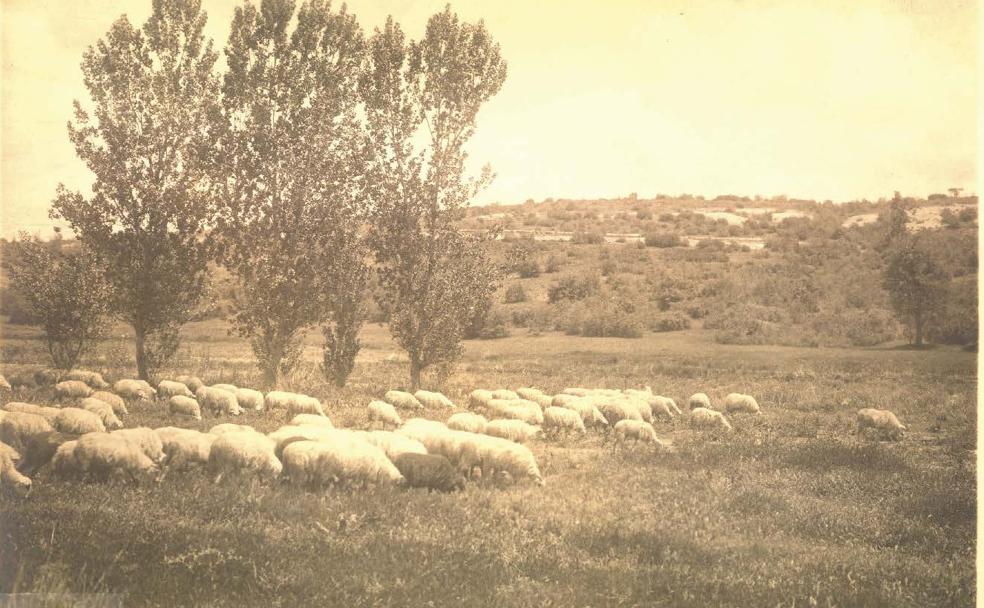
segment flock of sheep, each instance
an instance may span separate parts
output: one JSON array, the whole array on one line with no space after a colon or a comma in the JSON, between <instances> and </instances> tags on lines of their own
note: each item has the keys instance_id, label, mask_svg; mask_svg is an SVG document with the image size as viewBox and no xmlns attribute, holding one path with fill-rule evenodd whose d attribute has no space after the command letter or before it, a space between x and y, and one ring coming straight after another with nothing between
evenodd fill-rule
<instances>
[{"instance_id":1,"label":"flock of sheep","mask_svg":"<svg viewBox=\"0 0 984 608\"><path fill-rule=\"evenodd\" d=\"M657 421L669 421L684 414L673 399L655 394L650 390L568 388L553 396L534 388L475 390L468 394L466 411L452 413L446 423L420 417L402 418L399 411L456 410L455 404L442 393L421 390L414 393L392 390L367 405L368 429L336 428L318 398L282 391L261 392L228 384L205 385L198 377L184 376L158 382L156 389L143 380L122 379L110 386L99 373L77 370L65 374L46 370L7 379L0 376L0 390L54 383L55 405L7 402L0 409L0 484L25 494L31 489L33 474L46 465L62 477L103 478L114 475L132 479L160 479L169 472L203 465L218 483L226 475L249 474L268 481L282 476L298 486L319 487L334 483L403 485L447 491L463 488L467 480L504 473L515 482L526 480L541 486L545 483L533 453L525 444L534 438L587 433L589 429L610 430L614 447L632 441L663 447L652 424ZM240 415L245 410L284 410L289 423L266 435L245 424L221 423L206 432L172 426L124 428L123 420L134 403L153 404L171 416L201 420L203 411L218 415ZM689 423L693 428L727 432L733 429L726 415L755 414L762 412L754 396L736 393L726 396L719 411L704 392L689 398ZM872 429L888 439L900 440L906 430L891 411L864 408L857 414L858 430Z\"/></svg>"}]
</instances>

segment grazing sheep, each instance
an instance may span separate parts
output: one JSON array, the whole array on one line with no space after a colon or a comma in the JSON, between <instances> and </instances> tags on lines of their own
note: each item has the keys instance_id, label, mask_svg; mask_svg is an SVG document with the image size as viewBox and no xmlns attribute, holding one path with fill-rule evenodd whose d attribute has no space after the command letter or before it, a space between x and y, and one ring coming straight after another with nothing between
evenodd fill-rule
<instances>
[{"instance_id":1,"label":"grazing sheep","mask_svg":"<svg viewBox=\"0 0 984 608\"><path fill-rule=\"evenodd\" d=\"M33 435L55 431L52 425L43 417L37 414L21 412L10 412L4 414L0 421L0 441L7 444L16 450L21 451L29 438Z\"/></svg>"},{"instance_id":2,"label":"grazing sheep","mask_svg":"<svg viewBox=\"0 0 984 608\"><path fill-rule=\"evenodd\" d=\"M288 474L293 482L304 485L315 484L322 485L333 481L369 483L403 483L403 477L386 455L383 450L353 435L350 439L333 442L303 441L292 443L286 447L283 453Z\"/></svg>"},{"instance_id":3,"label":"grazing sheep","mask_svg":"<svg viewBox=\"0 0 984 608\"><path fill-rule=\"evenodd\" d=\"M196 376L186 375L180 375L175 377L174 381L184 384L192 393L196 392L199 387L204 386L204 382Z\"/></svg>"},{"instance_id":4,"label":"grazing sheep","mask_svg":"<svg viewBox=\"0 0 984 608\"><path fill-rule=\"evenodd\" d=\"M167 401L167 410L170 415L188 416L197 420L201 420L202 416L200 407L197 401L193 398L180 395L174 395Z\"/></svg>"},{"instance_id":5,"label":"grazing sheep","mask_svg":"<svg viewBox=\"0 0 984 608\"><path fill-rule=\"evenodd\" d=\"M144 454L154 462L160 464L165 458L162 442L160 436L152 429L148 427L136 427L112 431L110 435L120 437L132 443L140 448Z\"/></svg>"},{"instance_id":6,"label":"grazing sheep","mask_svg":"<svg viewBox=\"0 0 984 608\"><path fill-rule=\"evenodd\" d=\"M119 396L106 391L96 391L89 397L101 400L110 405L117 416L128 415L128 412L125 401Z\"/></svg>"},{"instance_id":7,"label":"grazing sheep","mask_svg":"<svg viewBox=\"0 0 984 608\"><path fill-rule=\"evenodd\" d=\"M138 400L153 401L156 396L156 390L150 387L148 383L142 380L128 379L122 379L113 384L113 392L127 400Z\"/></svg>"},{"instance_id":8,"label":"grazing sheep","mask_svg":"<svg viewBox=\"0 0 984 608\"><path fill-rule=\"evenodd\" d=\"M585 427L604 427L608 426L608 421L602 413L594 404L590 398L584 398L572 397L572 400L563 400L564 405L560 407L574 411L581 417Z\"/></svg>"},{"instance_id":9,"label":"grazing sheep","mask_svg":"<svg viewBox=\"0 0 984 608\"><path fill-rule=\"evenodd\" d=\"M74 380L60 382L55 385L55 397L62 400L84 398L90 396L93 392L92 388L83 382Z\"/></svg>"},{"instance_id":10,"label":"grazing sheep","mask_svg":"<svg viewBox=\"0 0 984 608\"><path fill-rule=\"evenodd\" d=\"M584 397L590 395L593 391L589 389L578 387L569 387L562 390L561 393L578 397Z\"/></svg>"},{"instance_id":11,"label":"grazing sheep","mask_svg":"<svg viewBox=\"0 0 984 608\"><path fill-rule=\"evenodd\" d=\"M722 413L707 408L699 407L692 410L689 421L691 426L697 428L702 428L719 429L727 431L732 431L732 426Z\"/></svg>"},{"instance_id":12,"label":"grazing sheep","mask_svg":"<svg viewBox=\"0 0 984 608\"><path fill-rule=\"evenodd\" d=\"M483 408L487 406L488 402L494 398L492 391L481 389L476 389L469 393L468 401L470 406L474 408Z\"/></svg>"},{"instance_id":13,"label":"grazing sheep","mask_svg":"<svg viewBox=\"0 0 984 608\"><path fill-rule=\"evenodd\" d=\"M234 393L213 387L201 386L196 393L196 398L201 407L211 412L216 415L223 414L239 416L243 411L239 405Z\"/></svg>"},{"instance_id":14,"label":"grazing sheep","mask_svg":"<svg viewBox=\"0 0 984 608\"><path fill-rule=\"evenodd\" d=\"M639 414L642 420L648 423L652 423L655 415L667 418L672 418L672 414L666 409L660 407L660 403L655 409L647 400L624 396L610 397L608 396L600 397L595 396L595 401L602 400L610 400L617 401L635 409Z\"/></svg>"},{"instance_id":15,"label":"grazing sheep","mask_svg":"<svg viewBox=\"0 0 984 608\"><path fill-rule=\"evenodd\" d=\"M446 424L448 428L455 430L477 433L484 433L488 422L485 417L477 414L466 412L462 412L451 415Z\"/></svg>"},{"instance_id":16,"label":"grazing sheep","mask_svg":"<svg viewBox=\"0 0 984 608\"><path fill-rule=\"evenodd\" d=\"M106 428L100 416L94 413L80 408L68 407L60 410L52 423L55 428L61 432L66 433L81 434L97 432L106 432Z\"/></svg>"},{"instance_id":17,"label":"grazing sheep","mask_svg":"<svg viewBox=\"0 0 984 608\"><path fill-rule=\"evenodd\" d=\"M219 438L211 433L202 433L196 430L173 427L165 427L154 430L161 439L166 461L169 469L181 470L187 468L191 465L207 465L212 444Z\"/></svg>"},{"instance_id":18,"label":"grazing sheep","mask_svg":"<svg viewBox=\"0 0 984 608\"><path fill-rule=\"evenodd\" d=\"M491 414L503 418L508 418L520 420L533 425L539 425L543 423L543 415L542 410L539 405L533 402L521 399L511 400L493 399L488 403L486 410Z\"/></svg>"},{"instance_id":19,"label":"grazing sheep","mask_svg":"<svg viewBox=\"0 0 984 608\"><path fill-rule=\"evenodd\" d=\"M738 393L729 393L725 399L725 410L729 413L740 413L759 414L761 410L755 398L749 395Z\"/></svg>"},{"instance_id":20,"label":"grazing sheep","mask_svg":"<svg viewBox=\"0 0 984 608\"><path fill-rule=\"evenodd\" d=\"M288 425L295 426L309 425L330 428L334 428L332 421L326 416L322 416L311 414L298 414L291 419Z\"/></svg>"},{"instance_id":21,"label":"grazing sheep","mask_svg":"<svg viewBox=\"0 0 984 608\"><path fill-rule=\"evenodd\" d=\"M258 432L251 426L232 423L222 423L212 427L208 433L218 436L232 432Z\"/></svg>"},{"instance_id":22,"label":"grazing sheep","mask_svg":"<svg viewBox=\"0 0 984 608\"><path fill-rule=\"evenodd\" d=\"M75 381L79 381L83 382L92 388L97 390L106 389L110 387L109 383L105 381L103 377L100 373L83 370L71 370L64 376L63 380Z\"/></svg>"},{"instance_id":23,"label":"grazing sheep","mask_svg":"<svg viewBox=\"0 0 984 608\"><path fill-rule=\"evenodd\" d=\"M538 485L543 486L545 482L539 470L535 459L532 453L527 447L501 438L484 435L473 435L464 444L461 459L467 465L469 471L474 466L478 466L484 477L498 471L508 473L515 483L527 477Z\"/></svg>"},{"instance_id":24,"label":"grazing sheep","mask_svg":"<svg viewBox=\"0 0 984 608\"><path fill-rule=\"evenodd\" d=\"M553 406L553 396L549 395L542 394L540 395L535 395L528 400L536 403L543 409Z\"/></svg>"},{"instance_id":25,"label":"grazing sheep","mask_svg":"<svg viewBox=\"0 0 984 608\"><path fill-rule=\"evenodd\" d=\"M99 416L107 430L111 430L120 429L124 426L122 422L113 411L112 406L103 401L89 397L82 400L79 406L85 410L91 412Z\"/></svg>"},{"instance_id":26,"label":"grazing sheep","mask_svg":"<svg viewBox=\"0 0 984 608\"><path fill-rule=\"evenodd\" d=\"M61 410L60 408L50 407L18 402L10 402L1 407L4 410L10 412L19 412L37 415L42 417L51 424L57 415Z\"/></svg>"},{"instance_id":27,"label":"grazing sheep","mask_svg":"<svg viewBox=\"0 0 984 608\"><path fill-rule=\"evenodd\" d=\"M4 390L8 391L12 390L12 386L2 374L0 374L0 390Z\"/></svg>"},{"instance_id":28,"label":"grazing sheep","mask_svg":"<svg viewBox=\"0 0 984 608\"><path fill-rule=\"evenodd\" d=\"M25 497L29 492L32 486L31 479L22 474L17 468L20 458L20 454L12 447L0 442L0 483L4 488L8 488Z\"/></svg>"},{"instance_id":29,"label":"grazing sheep","mask_svg":"<svg viewBox=\"0 0 984 608\"><path fill-rule=\"evenodd\" d=\"M51 459L51 466L54 473L63 477L67 477L75 475L81 472L81 467L75 455L75 449L78 443L78 440L71 440L59 445Z\"/></svg>"},{"instance_id":30,"label":"grazing sheep","mask_svg":"<svg viewBox=\"0 0 984 608\"><path fill-rule=\"evenodd\" d=\"M518 397L532 401L537 401L537 397L541 397L546 395L542 390L536 388L528 387L522 387L515 391Z\"/></svg>"},{"instance_id":31,"label":"grazing sheep","mask_svg":"<svg viewBox=\"0 0 984 608\"><path fill-rule=\"evenodd\" d=\"M263 411L265 402L264 395L259 391L247 388L236 388L235 395L239 404L243 409L247 409L255 411Z\"/></svg>"},{"instance_id":32,"label":"grazing sheep","mask_svg":"<svg viewBox=\"0 0 984 608\"><path fill-rule=\"evenodd\" d=\"M529 424L520 420L510 419L498 419L489 421L486 427L484 434L505 439L519 443L524 443L542 435L541 427Z\"/></svg>"},{"instance_id":33,"label":"grazing sheep","mask_svg":"<svg viewBox=\"0 0 984 608\"><path fill-rule=\"evenodd\" d=\"M127 474L134 481L146 477L156 478L160 471L158 463L151 459L137 442L124 435L119 435L124 431L119 431L112 433L89 433L79 438L71 453L80 472L87 475L92 474L102 477L118 472Z\"/></svg>"},{"instance_id":34,"label":"grazing sheep","mask_svg":"<svg viewBox=\"0 0 984 608\"><path fill-rule=\"evenodd\" d=\"M619 444L624 443L630 439L638 442L651 443L658 447L662 447L662 443L657 437L654 429L651 424L643 421L631 420L620 420L614 427L615 444Z\"/></svg>"},{"instance_id":35,"label":"grazing sheep","mask_svg":"<svg viewBox=\"0 0 984 608\"><path fill-rule=\"evenodd\" d=\"M185 384L175 381L163 380L158 383L157 390L157 396L161 399L166 400L174 396L180 396L190 398L194 396L193 392Z\"/></svg>"},{"instance_id":36,"label":"grazing sheep","mask_svg":"<svg viewBox=\"0 0 984 608\"><path fill-rule=\"evenodd\" d=\"M362 438L383 450L387 456L391 461L404 454L427 454L426 447L420 442L392 431L375 430L361 435Z\"/></svg>"},{"instance_id":37,"label":"grazing sheep","mask_svg":"<svg viewBox=\"0 0 984 608\"><path fill-rule=\"evenodd\" d=\"M584 434L586 431L585 425L579 413L571 409L550 406L544 412L544 423L543 427L545 432L555 433L578 432Z\"/></svg>"},{"instance_id":38,"label":"grazing sheep","mask_svg":"<svg viewBox=\"0 0 984 608\"><path fill-rule=\"evenodd\" d=\"M505 389L499 389L491 391L491 393L493 398L503 400L513 400L520 399L520 396L515 392L511 390Z\"/></svg>"},{"instance_id":39,"label":"grazing sheep","mask_svg":"<svg viewBox=\"0 0 984 608\"><path fill-rule=\"evenodd\" d=\"M283 467L280 461L274 453L274 442L266 436L255 432L246 431L222 434L212 444L207 467L214 478L214 482L218 483L225 475L245 472L254 474L262 479L271 480L279 476Z\"/></svg>"},{"instance_id":40,"label":"grazing sheep","mask_svg":"<svg viewBox=\"0 0 984 608\"><path fill-rule=\"evenodd\" d=\"M597 400L593 403L605 418L611 427L623 420L634 420L643 421L642 416L638 409L631 404L623 401L606 399L604 400Z\"/></svg>"},{"instance_id":41,"label":"grazing sheep","mask_svg":"<svg viewBox=\"0 0 984 608\"><path fill-rule=\"evenodd\" d=\"M369 418L370 423L378 422L386 426L398 427L402 424L402 420L392 404L377 400L371 400L368 406Z\"/></svg>"},{"instance_id":42,"label":"grazing sheep","mask_svg":"<svg viewBox=\"0 0 984 608\"><path fill-rule=\"evenodd\" d=\"M295 415L304 413L309 414L324 416L326 415L321 402L317 398L302 394L297 394L287 408L288 415Z\"/></svg>"},{"instance_id":43,"label":"grazing sheep","mask_svg":"<svg viewBox=\"0 0 984 608\"><path fill-rule=\"evenodd\" d=\"M406 480L408 487L425 488L445 492L451 492L464 489L465 479L444 456L439 455L412 453L405 453L393 459L394 465Z\"/></svg>"},{"instance_id":44,"label":"grazing sheep","mask_svg":"<svg viewBox=\"0 0 984 608\"><path fill-rule=\"evenodd\" d=\"M211 385L213 389L214 388L227 391L235 394L238 388L234 385L226 383L218 383Z\"/></svg>"},{"instance_id":45,"label":"grazing sheep","mask_svg":"<svg viewBox=\"0 0 984 608\"><path fill-rule=\"evenodd\" d=\"M31 389L37 387L37 381L33 373L27 372L23 372L9 376L9 380L10 387L15 388L27 388Z\"/></svg>"},{"instance_id":46,"label":"grazing sheep","mask_svg":"<svg viewBox=\"0 0 984 608\"><path fill-rule=\"evenodd\" d=\"M75 440L79 436L72 434L67 434L54 431L32 435L27 438L21 451L22 457L21 461L17 466L18 470L25 475L31 476L51 460L59 447L69 441Z\"/></svg>"},{"instance_id":47,"label":"grazing sheep","mask_svg":"<svg viewBox=\"0 0 984 608\"><path fill-rule=\"evenodd\" d=\"M454 408L454 405L451 400L441 393L423 390L419 390L414 393L414 396L423 406L433 408Z\"/></svg>"},{"instance_id":48,"label":"grazing sheep","mask_svg":"<svg viewBox=\"0 0 984 608\"><path fill-rule=\"evenodd\" d=\"M712 409L710 400L707 394L703 393L695 393L690 397L688 402L691 410L698 408Z\"/></svg>"},{"instance_id":49,"label":"grazing sheep","mask_svg":"<svg viewBox=\"0 0 984 608\"><path fill-rule=\"evenodd\" d=\"M35 372L34 377L37 385L46 386L54 385L62 379L63 372L61 370L49 369L43 369Z\"/></svg>"},{"instance_id":50,"label":"grazing sheep","mask_svg":"<svg viewBox=\"0 0 984 608\"><path fill-rule=\"evenodd\" d=\"M317 487L326 485L336 481L327 469L323 469L320 465L321 454L329 449L328 445L321 442L301 439L293 442L285 447L280 457L282 461L283 473L292 484L300 486Z\"/></svg>"},{"instance_id":51,"label":"grazing sheep","mask_svg":"<svg viewBox=\"0 0 984 608\"><path fill-rule=\"evenodd\" d=\"M383 400L396 407L406 409L423 409L423 406L417 398L412 394L407 392L396 390L390 390L385 393Z\"/></svg>"},{"instance_id":52,"label":"grazing sheep","mask_svg":"<svg viewBox=\"0 0 984 608\"><path fill-rule=\"evenodd\" d=\"M338 429L315 425L305 425L295 426L287 425L280 428L266 436L273 442L275 456L280 457L285 447L295 441L304 440L318 441L323 440L332 440L342 438L351 432Z\"/></svg>"},{"instance_id":53,"label":"grazing sheep","mask_svg":"<svg viewBox=\"0 0 984 608\"><path fill-rule=\"evenodd\" d=\"M295 395L292 393L284 391L271 391L266 394L265 399L266 406L270 409L280 409L287 410Z\"/></svg>"},{"instance_id":54,"label":"grazing sheep","mask_svg":"<svg viewBox=\"0 0 984 608\"><path fill-rule=\"evenodd\" d=\"M863 433L866 428L874 429L881 436L894 441L900 441L904 436L906 427L902 425L894 413L888 410L884 410L872 408L865 408L857 411L857 418L858 432Z\"/></svg>"},{"instance_id":55,"label":"grazing sheep","mask_svg":"<svg viewBox=\"0 0 984 608\"><path fill-rule=\"evenodd\" d=\"M585 398L563 393L555 395L551 398L551 406L560 407L568 407L568 405L577 401L583 400Z\"/></svg>"}]
</instances>

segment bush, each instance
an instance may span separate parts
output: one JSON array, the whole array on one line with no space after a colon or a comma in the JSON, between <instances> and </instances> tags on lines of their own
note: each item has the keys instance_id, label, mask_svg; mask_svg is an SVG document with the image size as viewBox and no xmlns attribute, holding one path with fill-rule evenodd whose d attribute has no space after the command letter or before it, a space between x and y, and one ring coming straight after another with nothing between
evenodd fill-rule
<instances>
[{"instance_id":1,"label":"bush","mask_svg":"<svg viewBox=\"0 0 984 608\"><path fill-rule=\"evenodd\" d=\"M551 304L563 301L579 301L597 292L599 288L599 280L597 276L584 276L580 277L570 276L566 276L550 287L548 291L548 300Z\"/></svg>"},{"instance_id":2,"label":"bush","mask_svg":"<svg viewBox=\"0 0 984 608\"><path fill-rule=\"evenodd\" d=\"M811 325L820 343L830 346L845 346L868 347L878 345L898 337L898 324L890 311L878 309L846 309L842 311L824 313L818 316Z\"/></svg>"},{"instance_id":3,"label":"bush","mask_svg":"<svg viewBox=\"0 0 984 608\"><path fill-rule=\"evenodd\" d=\"M638 338L642 336L643 326L637 314L609 298L603 298L599 296L594 296L584 301L576 303L565 310L559 322L559 328L569 335L578 335L588 337L611 337Z\"/></svg>"},{"instance_id":4,"label":"bush","mask_svg":"<svg viewBox=\"0 0 984 608\"><path fill-rule=\"evenodd\" d=\"M574 244L600 244L604 243L604 234L598 231L586 231L580 229L573 231L571 242Z\"/></svg>"},{"instance_id":5,"label":"bush","mask_svg":"<svg viewBox=\"0 0 984 608\"><path fill-rule=\"evenodd\" d=\"M478 307L466 328L463 337L466 339L491 339L507 337L509 334L507 326L507 317L501 309L494 307L490 303L482 306Z\"/></svg>"},{"instance_id":6,"label":"bush","mask_svg":"<svg viewBox=\"0 0 984 608\"><path fill-rule=\"evenodd\" d=\"M691 324L690 318L685 314L679 311L675 311L661 314L653 318L650 324L650 329L655 332L663 332L678 331L688 329Z\"/></svg>"},{"instance_id":7,"label":"bush","mask_svg":"<svg viewBox=\"0 0 984 608\"><path fill-rule=\"evenodd\" d=\"M525 307L517 307L511 314L512 323L517 327L527 328L531 333L536 334L549 330L554 326L555 307L549 305L541 304L540 305Z\"/></svg>"},{"instance_id":8,"label":"bush","mask_svg":"<svg viewBox=\"0 0 984 608\"><path fill-rule=\"evenodd\" d=\"M504 302L508 304L511 303L527 302L527 295L523 286L519 283L514 283L506 289L504 297Z\"/></svg>"},{"instance_id":9,"label":"bush","mask_svg":"<svg viewBox=\"0 0 984 608\"><path fill-rule=\"evenodd\" d=\"M685 244L677 234L669 233L655 233L646 235L644 241L645 245L649 247L667 248L672 247L679 247Z\"/></svg>"},{"instance_id":10,"label":"bush","mask_svg":"<svg viewBox=\"0 0 984 608\"><path fill-rule=\"evenodd\" d=\"M550 254L546 260L544 266L544 273L555 273L559 271L561 264L560 258L553 254Z\"/></svg>"}]
</instances>

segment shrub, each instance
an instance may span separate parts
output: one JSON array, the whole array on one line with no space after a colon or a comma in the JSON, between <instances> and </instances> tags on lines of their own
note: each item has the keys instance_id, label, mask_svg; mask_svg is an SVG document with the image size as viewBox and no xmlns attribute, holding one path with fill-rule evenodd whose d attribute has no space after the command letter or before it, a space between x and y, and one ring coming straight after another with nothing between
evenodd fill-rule
<instances>
[{"instance_id":1,"label":"shrub","mask_svg":"<svg viewBox=\"0 0 984 608\"><path fill-rule=\"evenodd\" d=\"M657 332L663 332L678 331L688 329L691 324L690 318L684 313L676 311L661 314L653 318L650 324L650 330Z\"/></svg>"},{"instance_id":2,"label":"shrub","mask_svg":"<svg viewBox=\"0 0 984 608\"><path fill-rule=\"evenodd\" d=\"M551 253L547 258L544 265L544 273L555 273L559 271L561 265L561 261L559 257Z\"/></svg>"},{"instance_id":3,"label":"shrub","mask_svg":"<svg viewBox=\"0 0 984 608\"><path fill-rule=\"evenodd\" d=\"M598 296L593 296L587 300L573 304L564 311L558 323L560 329L570 335L579 335L587 337L613 337L636 338L641 337L643 330L643 325L636 314L626 307L611 299Z\"/></svg>"},{"instance_id":4,"label":"shrub","mask_svg":"<svg viewBox=\"0 0 984 608\"><path fill-rule=\"evenodd\" d=\"M567 276L562 278L551 286L548 291L548 300L551 304L563 301L577 301L582 300L598 291L599 287L599 280L597 276L590 275L578 277L574 276Z\"/></svg>"},{"instance_id":5,"label":"shrub","mask_svg":"<svg viewBox=\"0 0 984 608\"><path fill-rule=\"evenodd\" d=\"M644 240L645 246L662 248L677 247L683 246L684 244L680 237L676 234L672 233L656 233L646 235Z\"/></svg>"},{"instance_id":6,"label":"shrub","mask_svg":"<svg viewBox=\"0 0 984 608\"><path fill-rule=\"evenodd\" d=\"M507 288L505 292L504 299L504 303L514 303L525 302L527 299L527 295L521 283L514 283Z\"/></svg>"},{"instance_id":7,"label":"shrub","mask_svg":"<svg viewBox=\"0 0 984 608\"><path fill-rule=\"evenodd\" d=\"M573 231L571 242L574 244L600 244L604 243L604 234L598 231L587 231L580 229Z\"/></svg>"}]
</instances>

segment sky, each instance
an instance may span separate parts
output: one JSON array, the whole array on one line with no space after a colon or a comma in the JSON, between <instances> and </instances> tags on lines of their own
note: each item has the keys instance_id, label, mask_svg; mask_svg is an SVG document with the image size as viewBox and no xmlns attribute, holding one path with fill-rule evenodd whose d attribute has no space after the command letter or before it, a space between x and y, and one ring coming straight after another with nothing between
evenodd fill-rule
<instances>
[{"instance_id":1,"label":"sky","mask_svg":"<svg viewBox=\"0 0 984 608\"><path fill-rule=\"evenodd\" d=\"M479 113L477 132L467 148L475 170L489 162L498 177L474 202L518 203L527 199L616 197L630 194L773 195L840 201L891 196L893 191L920 197L955 186L976 192L980 22L976 0L703 0L699 2L668 0L469 0L452 2L452 9L469 22L483 18L509 64L505 86ZM10 237L19 230L47 234L52 224L46 212L59 182L88 194L92 177L76 155L66 133L74 99L88 99L79 67L84 50L97 41L123 12L137 25L149 16L151 0L0 0L2 28L0 113L0 236ZM428 16L442 9L446 0L350 0L347 5L368 32L392 15L412 37L421 35ZM233 10L242 0L202 0L209 17L207 32L219 47L225 43Z\"/></svg>"}]
</instances>

